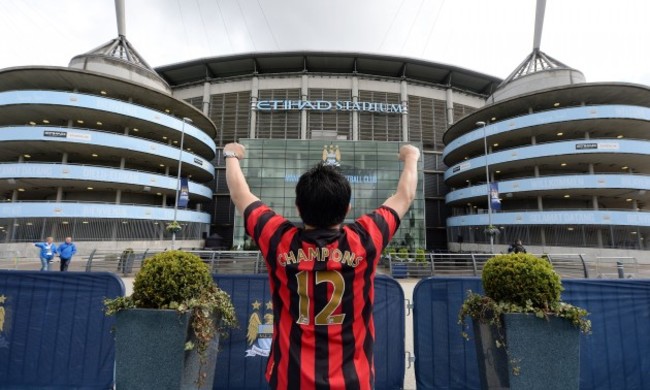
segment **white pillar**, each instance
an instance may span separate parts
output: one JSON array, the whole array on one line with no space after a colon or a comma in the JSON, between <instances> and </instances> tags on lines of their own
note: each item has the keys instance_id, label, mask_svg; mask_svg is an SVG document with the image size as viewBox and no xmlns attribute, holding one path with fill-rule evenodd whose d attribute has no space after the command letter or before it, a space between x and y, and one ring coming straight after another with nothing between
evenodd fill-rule
<instances>
[{"instance_id":1,"label":"white pillar","mask_svg":"<svg viewBox=\"0 0 650 390\"><path fill-rule=\"evenodd\" d=\"M408 113L404 111L401 115L402 139L403 142L409 142L408 123ZM402 79L400 83L400 93L401 103L403 107L408 107L408 88L406 80Z\"/></svg>"},{"instance_id":2,"label":"white pillar","mask_svg":"<svg viewBox=\"0 0 650 390\"><path fill-rule=\"evenodd\" d=\"M454 122L454 118L453 97L453 92L451 88L447 88L446 91L446 99L447 119L448 125L452 125Z\"/></svg>"},{"instance_id":3,"label":"white pillar","mask_svg":"<svg viewBox=\"0 0 650 390\"><path fill-rule=\"evenodd\" d=\"M359 141L359 113L356 111L352 111L352 140ZM355 74L352 78L352 101L356 103L358 101L359 89L358 82L358 78Z\"/></svg>"},{"instance_id":4,"label":"white pillar","mask_svg":"<svg viewBox=\"0 0 650 390\"><path fill-rule=\"evenodd\" d=\"M300 139L305 140L307 139L307 110L301 110L301 134ZM301 78L301 100L308 100L308 76L304 73Z\"/></svg>"},{"instance_id":5,"label":"white pillar","mask_svg":"<svg viewBox=\"0 0 650 390\"><path fill-rule=\"evenodd\" d=\"M256 138L257 108L256 106L259 98L259 79L256 75L252 78L251 95L251 119L249 133L249 138L253 139Z\"/></svg>"},{"instance_id":6,"label":"white pillar","mask_svg":"<svg viewBox=\"0 0 650 390\"><path fill-rule=\"evenodd\" d=\"M205 81L203 85L202 109L202 113L207 116L209 115L210 99L210 85L211 85L209 81Z\"/></svg>"}]
</instances>

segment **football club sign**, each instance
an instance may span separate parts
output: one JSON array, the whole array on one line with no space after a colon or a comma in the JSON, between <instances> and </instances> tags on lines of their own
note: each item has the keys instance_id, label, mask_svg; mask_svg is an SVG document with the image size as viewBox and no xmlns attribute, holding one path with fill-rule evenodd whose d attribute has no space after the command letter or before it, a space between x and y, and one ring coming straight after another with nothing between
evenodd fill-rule
<instances>
[{"instance_id":1,"label":"football club sign","mask_svg":"<svg viewBox=\"0 0 650 390\"><path fill-rule=\"evenodd\" d=\"M267 357L270 353L273 330L273 314L272 312L273 306L271 301L265 303L265 310L261 309L263 303L256 300L252 303L253 312L249 318L247 330L247 343L250 348L245 351L246 353L245 357L251 357L260 356ZM259 317L263 314L263 318Z\"/></svg>"}]
</instances>

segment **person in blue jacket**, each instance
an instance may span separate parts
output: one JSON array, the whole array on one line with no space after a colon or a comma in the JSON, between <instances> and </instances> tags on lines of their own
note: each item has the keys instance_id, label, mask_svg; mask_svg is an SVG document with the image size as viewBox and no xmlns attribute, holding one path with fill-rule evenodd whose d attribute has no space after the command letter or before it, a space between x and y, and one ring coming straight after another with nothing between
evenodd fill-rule
<instances>
[{"instance_id":1,"label":"person in blue jacket","mask_svg":"<svg viewBox=\"0 0 650 390\"><path fill-rule=\"evenodd\" d=\"M49 271L50 265L51 262L57 252L57 248L53 241L53 237L47 237L45 242L35 243L35 246L40 248L41 271Z\"/></svg>"},{"instance_id":2,"label":"person in blue jacket","mask_svg":"<svg viewBox=\"0 0 650 390\"><path fill-rule=\"evenodd\" d=\"M68 267L72 257L77 251L76 247L74 243L72 243L72 237L66 237L65 242L59 245L57 252L60 258L60 271L63 272L68 270Z\"/></svg>"}]
</instances>

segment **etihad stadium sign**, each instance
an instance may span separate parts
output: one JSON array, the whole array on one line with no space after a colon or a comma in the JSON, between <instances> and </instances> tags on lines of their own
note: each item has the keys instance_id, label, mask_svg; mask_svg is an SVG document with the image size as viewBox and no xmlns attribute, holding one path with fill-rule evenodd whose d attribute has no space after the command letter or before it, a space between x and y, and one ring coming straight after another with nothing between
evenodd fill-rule
<instances>
[{"instance_id":1,"label":"etihad stadium sign","mask_svg":"<svg viewBox=\"0 0 650 390\"><path fill-rule=\"evenodd\" d=\"M346 111L371 112L389 114L404 114L408 112L406 104L398 104L374 102L335 101L316 100L261 100L253 104L253 109L260 111L299 111L303 110L318 111Z\"/></svg>"}]
</instances>

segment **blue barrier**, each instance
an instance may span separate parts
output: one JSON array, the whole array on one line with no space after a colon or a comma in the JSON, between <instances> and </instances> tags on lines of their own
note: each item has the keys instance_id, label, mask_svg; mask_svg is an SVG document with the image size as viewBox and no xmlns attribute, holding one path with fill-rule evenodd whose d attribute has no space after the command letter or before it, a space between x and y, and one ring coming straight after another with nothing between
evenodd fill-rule
<instances>
[{"instance_id":1,"label":"blue barrier","mask_svg":"<svg viewBox=\"0 0 650 390\"><path fill-rule=\"evenodd\" d=\"M587 309L591 314L593 334L581 337L581 366L580 389L650 389L650 332L645 331L650 317L650 280L629 280L562 280L565 290L562 295L563 300ZM467 290L482 292L479 278L429 278L419 282L414 289L414 336L416 381L418 390L433 389L480 389L475 349L473 340L467 342L460 335L461 328L457 323L457 315ZM470 339L474 337L470 326Z\"/></svg>"},{"instance_id":2,"label":"blue barrier","mask_svg":"<svg viewBox=\"0 0 650 390\"><path fill-rule=\"evenodd\" d=\"M272 318L264 316L273 313L270 309L270 293L267 275L222 275L214 274L214 278L219 287L230 294L237 313L240 328L230 331L228 337L220 339L220 351L217 361L214 389L235 390L268 388L264 375L267 357L263 355L270 345L270 340L266 335L252 334L250 343L248 337L248 328L251 321L264 323ZM374 319L376 331L375 356L376 390L396 390L402 388L405 368L404 343L404 295L400 285L392 279L384 276L378 276L375 281L375 296Z\"/></svg>"},{"instance_id":3,"label":"blue barrier","mask_svg":"<svg viewBox=\"0 0 650 390\"><path fill-rule=\"evenodd\" d=\"M114 341L110 331L114 321L114 317L106 317L103 312L103 298L124 295L124 286L121 280L112 273L0 271L0 389L62 390L81 389L112 389L114 360Z\"/></svg>"}]
</instances>

